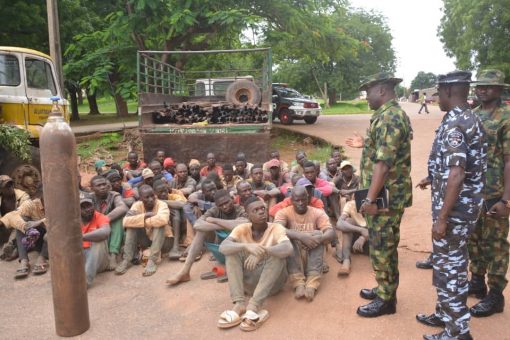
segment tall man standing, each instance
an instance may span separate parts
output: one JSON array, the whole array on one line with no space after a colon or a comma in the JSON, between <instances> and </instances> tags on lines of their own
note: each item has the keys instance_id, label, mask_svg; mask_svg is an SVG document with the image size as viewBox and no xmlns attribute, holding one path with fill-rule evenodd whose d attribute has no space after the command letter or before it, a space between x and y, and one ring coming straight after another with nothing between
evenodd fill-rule
<instances>
[{"instance_id":1,"label":"tall man standing","mask_svg":"<svg viewBox=\"0 0 510 340\"><path fill-rule=\"evenodd\" d=\"M369 246L370 258L375 274L378 286L371 289L362 289L360 293L361 297L374 301L358 308L357 313L364 317L375 317L386 314L392 314L396 312L396 291L399 283L398 256L397 249L400 237L400 224L405 208L411 206L412 200L412 192L410 172L411 168L411 128L409 118L396 101L395 86L403 80L386 73L379 73L370 77L368 81L361 85L360 90L367 92L367 98L370 108L375 111L371 119L366 138L362 141L363 149L360 167L361 173L361 187L368 188L368 194L359 211L366 216L369 232ZM376 203L376 198L384 186L389 190L389 210L384 212L378 211Z\"/></svg>"},{"instance_id":2,"label":"tall man standing","mask_svg":"<svg viewBox=\"0 0 510 340\"><path fill-rule=\"evenodd\" d=\"M424 189L431 183L432 194L433 284L436 288L438 296L435 313L430 315L418 314L416 317L419 322L432 326L446 328L441 333L423 336L427 340L472 339L469 330L470 313L466 304L468 293L468 282L467 278L468 260L467 242L469 235L473 231L481 209L486 170L487 166L485 132L479 117L470 110L467 101L471 72L455 71L438 77L439 108L446 113L436 133L428 163L428 176L419 183L420 188Z\"/></svg>"},{"instance_id":3,"label":"tall man standing","mask_svg":"<svg viewBox=\"0 0 510 340\"><path fill-rule=\"evenodd\" d=\"M472 111L479 115L485 130L488 144L486 182L484 193L485 205L480 216L476 227L468 242L468 249L471 261L470 265L471 277L468 294L473 294L483 299L470 310L471 315L477 317L489 316L495 313L503 312L505 301L502 293L508 282L505 277L508 269L509 261L509 248L508 235L509 231L510 193L510 107L501 102L501 96L503 88L510 85L504 83L505 75L500 70L489 69L481 72L476 83L475 92L482 105ZM487 292L485 281L485 274L488 273L489 294L485 296Z\"/></svg>"}]
</instances>

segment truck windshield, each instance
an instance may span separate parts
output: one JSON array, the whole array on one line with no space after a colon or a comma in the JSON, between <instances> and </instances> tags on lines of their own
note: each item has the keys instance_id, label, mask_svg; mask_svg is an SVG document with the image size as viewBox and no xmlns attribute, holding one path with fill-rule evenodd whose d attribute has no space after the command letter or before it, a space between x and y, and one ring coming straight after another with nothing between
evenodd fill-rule
<instances>
[{"instance_id":1,"label":"truck windshield","mask_svg":"<svg viewBox=\"0 0 510 340\"><path fill-rule=\"evenodd\" d=\"M29 58L26 58L25 62L26 68L27 85L31 88L46 90L50 90L52 95L57 95L56 88L52 74L51 66L47 63L42 60Z\"/></svg>"},{"instance_id":2,"label":"truck windshield","mask_svg":"<svg viewBox=\"0 0 510 340\"><path fill-rule=\"evenodd\" d=\"M20 83L20 73L19 64L18 60L16 56L4 54L0 54L0 86L18 86Z\"/></svg>"},{"instance_id":3,"label":"truck windshield","mask_svg":"<svg viewBox=\"0 0 510 340\"><path fill-rule=\"evenodd\" d=\"M303 98L303 95L301 94L297 91L291 88L278 88L276 89L280 96L287 98Z\"/></svg>"}]
</instances>

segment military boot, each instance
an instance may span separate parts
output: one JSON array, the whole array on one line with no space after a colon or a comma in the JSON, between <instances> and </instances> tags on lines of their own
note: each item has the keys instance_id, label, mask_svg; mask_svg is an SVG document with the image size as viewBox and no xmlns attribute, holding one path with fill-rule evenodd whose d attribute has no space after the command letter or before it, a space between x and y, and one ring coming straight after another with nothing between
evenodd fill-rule
<instances>
[{"instance_id":1,"label":"military boot","mask_svg":"<svg viewBox=\"0 0 510 340\"><path fill-rule=\"evenodd\" d=\"M479 299L483 299L487 294L487 287L485 281L485 276L483 275L479 275L473 274L470 281L468 283L469 288L468 289L468 293L469 295L473 295L477 298Z\"/></svg>"},{"instance_id":2,"label":"military boot","mask_svg":"<svg viewBox=\"0 0 510 340\"><path fill-rule=\"evenodd\" d=\"M486 317L490 316L494 314L503 312L504 308L505 300L503 295L501 291L496 291L498 290L491 289L488 295L470 309L471 315L475 317Z\"/></svg>"}]
</instances>

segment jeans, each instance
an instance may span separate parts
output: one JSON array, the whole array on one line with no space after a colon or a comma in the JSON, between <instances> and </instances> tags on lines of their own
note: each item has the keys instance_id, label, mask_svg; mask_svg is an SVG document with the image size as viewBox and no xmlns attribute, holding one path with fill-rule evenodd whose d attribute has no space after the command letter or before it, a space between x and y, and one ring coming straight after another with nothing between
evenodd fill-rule
<instances>
[{"instance_id":1,"label":"jeans","mask_svg":"<svg viewBox=\"0 0 510 340\"><path fill-rule=\"evenodd\" d=\"M89 286L91 285L97 273L103 272L107 270L109 265L108 245L106 240L101 242L91 242L91 247L83 249L85 260L85 269L87 284Z\"/></svg>"}]
</instances>

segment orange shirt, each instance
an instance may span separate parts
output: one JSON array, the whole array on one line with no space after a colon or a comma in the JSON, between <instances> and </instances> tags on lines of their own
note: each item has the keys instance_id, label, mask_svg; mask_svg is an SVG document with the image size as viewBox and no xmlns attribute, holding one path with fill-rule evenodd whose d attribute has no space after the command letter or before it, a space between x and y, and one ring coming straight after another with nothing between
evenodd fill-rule
<instances>
[{"instance_id":1,"label":"orange shirt","mask_svg":"<svg viewBox=\"0 0 510 340\"><path fill-rule=\"evenodd\" d=\"M257 242L253 238L252 227L252 223L243 223L234 228L229 237L240 243L253 243L258 244L265 247L270 247L278 244L284 241L288 241L285 228L281 225L276 223L268 223L267 228L261 238Z\"/></svg>"},{"instance_id":2,"label":"orange shirt","mask_svg":"<svg viewBox=\"0 0 510 340\"><path fill-rule=\"evenodd\" d=\"M200 170L200 175L203 177L207 177L210 172L215 171L218 176L222 176L223 174L223 169L221 166L215 165L214 169L210 170L209 169L207 165Z\"/></svg>"},{"instance_id":3,"label":"orange shirt","mask_svg":"<svg viewBox=\"0 0 510 340\"><path fill-rule=\"evenodd\" d=\"M107 216L102 214L97 211L94 211L94 214L92 220L86 224L82 224L81 227L82 233L83 235L87 233L89 233L99 228L103 225L108 224L109 226L110 221L108 217ZM83 241L83 248L88 248L92 245L87 241Z\"/></svg>"},{"instance_id":4,"label":"orange shirt","mask_svg":"<svg viewBox=\"0 0 510 340\"><path fill-rule=\"evenodd\" d=\"M292 205L291 197L287 197L281 202L272 206L269 211L269 215L273 217L275 216L277 212L284 208L288 207ZM314 207L320 209L324 209L324 205L323 201L315 197L312 197L309 206Z\"/></svg>"},{"instance_id":5,"label":"orange shirt","mask_svg":"<svg viewBox=\"0 0 510 340\"><path fill-rule=\"evenodd\" d=\"M302 232L311 232L315 230L319 230L322 231L328 228L332 228L330 220L328 216L323 209L320 209L308 206L306 214L300 214L296 213L293 206L290 206L281 210L276 214L274 222L279 223L289 229Z\"/></svg>"}]
</instances>

